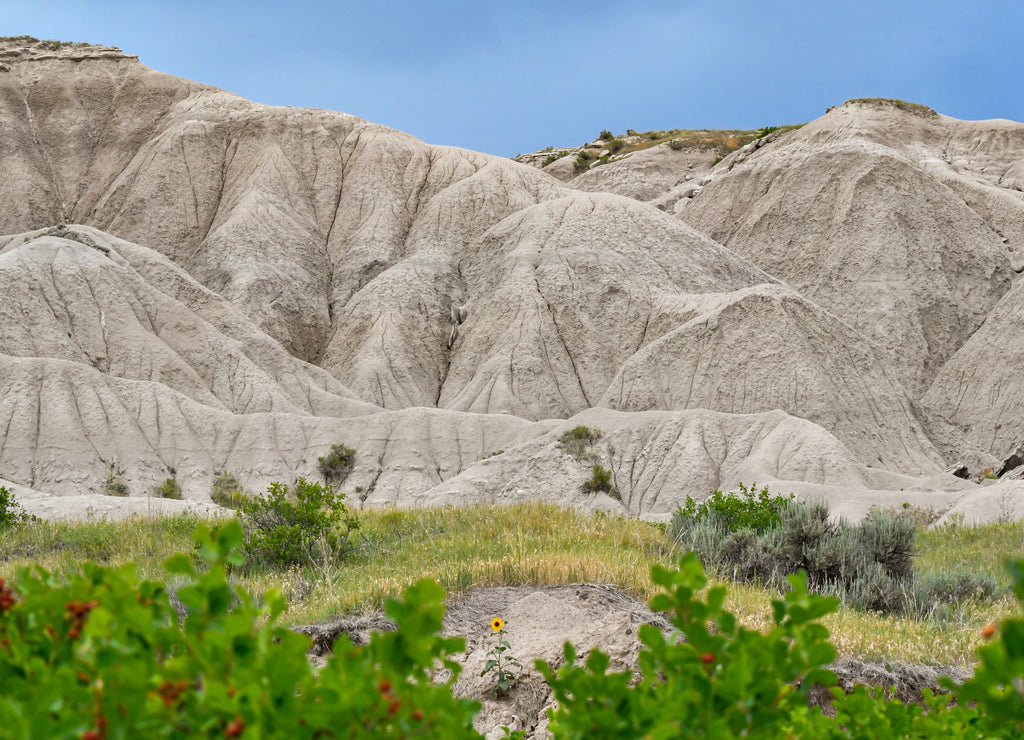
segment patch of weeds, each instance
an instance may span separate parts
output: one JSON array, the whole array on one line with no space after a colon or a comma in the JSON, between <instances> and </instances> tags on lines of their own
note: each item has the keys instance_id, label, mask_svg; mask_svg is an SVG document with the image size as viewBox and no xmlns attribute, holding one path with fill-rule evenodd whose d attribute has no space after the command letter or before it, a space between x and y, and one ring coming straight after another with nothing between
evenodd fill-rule
<instances>
[{"instance_id":1,"label":"patch of weeds","mask_svg":"<svg viewBox=\"0 0 1024 740\"><path fill-rule=\"evenodd\" d=\"M894 107L903 111L917 115L927 117L937 117L938 115L934 110L927 106L899 99L879 98L859 98L846 101L849 103L856 103L876 106L877 107Z\"/></svg>"},{"instance_id":2,"label":"patch of weeds","mask_svg":"<svg viewBox=\"0 0 1024 740\"><path fill-rule=\"evenodd\" d=\"M599 429L592 429L584 425L580 425L563 433L559 439L559 446L567 453L580 460L593 460L595 456L590 448L600 440L602 434Z\"/></svg>"},{"instance_id":3,"label":"patch of weeds","mask_svg":"<svg viewBox=\"0 0 1024 740\"><path fill-rule=\"evenodd\" d=\"M602 130L600 133L598 138L605 141L610 141L615 138L614 134L608 130Z\"/></svg>"},{"instance_id":4,"label":"patch of weeds","mask_svg":"<svg viewBox=\"0 0 1024 740\"><path fill-rule=\"evenodd\" d=\"M122 476L125 472L124 468L116 469L116 464L111 464L109 468L104 487L104 493L107 495L121 497L127 497L129 493L129 489L127 483Z\"/></svg>"},{"instance_id":5,"label":"patch of weeds","mask_svg":"<svg viewBox=\"0 0 1024 740\"><path fill-rule=\"evenodd\" d=\"M318 458L320 470L326 482L337 485L343 482L348 476L351 471L356 451L342 444L333 444L328 454Z\"/></svg>"},{"instance_id":6,"label":"patch of weeds","mask_svg":"<svg viewBox=\"0 0 1024 740\"><path fill-rule=\"evenodd\" d=\"M560 159L566 156L570 153L567 149L566 151L554 152L548 155L542 162L542 168L547 166Z\"/></svg>"},{"instance_id":7,"label":"patch of weeds","mask_svg":"<svg viewBox=\"0 0 1024 740\"><path fill-rule=\"evenodd\" d=\"M179 500L182 498L180 485L176 479L176 471L173 467L168 469L170 474L164 481L154 489L154 494L158 497L168 499L174 499Z\"/></svg>"},{"instance_id":8,"label":"patch of weeds","mask_svg":"<svg viewBox=\"0 0 1024 740\"><path fill-rule=\"evenodd\" d=\"M217 504L223 507L233 509L240 509L246 498L243 487L235 476L226 471L216 471L211 491L211 499Z\"/></svg>"},{"instance_id":9,"label":"patch of weeds","mask_svg":"<svg viewBox=\"0 0 1024 740\"><path fill-rule=\"evenodd\" d=\"M589 169L591 165L591 162L594 156L584 150L581 150L574 161L573 166L573 170L575 174L579 174Z\"/></svg>"},{"instance_id":10,"label":"patch of weeds","mask_svg":"<svg viewBox=\"0 0 1024 740\"><path fill-rule=\"evenodd\" d=\"M592 468L592 473L591 478L584 483L584 490L588 492L612 492L613 488L612 480L612 472L608 469L596 463Z\"/></svg>"}]
</instances>

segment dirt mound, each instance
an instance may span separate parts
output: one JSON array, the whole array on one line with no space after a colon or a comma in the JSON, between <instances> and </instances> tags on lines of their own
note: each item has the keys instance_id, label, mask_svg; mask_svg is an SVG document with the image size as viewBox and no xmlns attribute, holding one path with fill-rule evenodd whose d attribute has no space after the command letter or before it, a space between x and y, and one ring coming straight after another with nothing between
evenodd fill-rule
<instances>
[{"instance_id":1,"label":"dirt mound","mask_svg":"<svg viewBox=\"0 0 1024 740\"><path fill-rule=\"evenodd\" d=\"M635 634L642 624L652 624L671 635L672 625L664 614L652 612L644 605L613 587L597 584L577 584L557 587L539 586L479 588L449 600L442 633L466 639L466 653L454 657L464 668L454 687L455 695L479 700L483 706L475 720L476 729L489 738L503 737L502 726L524 731L529 738L548 738L546 712L555 705L550 691L533 665L539 659L555 669L563 663L563 643L572 642L581 657L596 648L610 656L609 671L637 670L637 656L642 646ZM886 687L892 696L906 702L921 701L925 689L941 693L940 677L962 681L969 677L967 670L893 662L882 664L869 663L846 657L829 666L839 677L839 686L849 692L859 685ZM317 660L329 653L331 644L343 633L358 644L366 643L372 630L394 629L380 614L348 617L330 624L299 627L295 630L311 636L313 643L312 656ZM517 683L507 695L495 697L493 676L480 676L496 637L489 624L496 616L504 620L510 655L524 665ZM812 702L827 703L829 697L822 691L811 693Z\"/></svg>"}]
</instances>

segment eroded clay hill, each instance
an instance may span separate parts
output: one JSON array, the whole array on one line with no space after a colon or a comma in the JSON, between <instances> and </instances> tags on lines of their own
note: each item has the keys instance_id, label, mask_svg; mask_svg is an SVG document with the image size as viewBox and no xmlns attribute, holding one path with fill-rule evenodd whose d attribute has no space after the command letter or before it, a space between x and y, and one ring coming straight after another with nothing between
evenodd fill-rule
<instances>
[{"instance_id":1,"label":"eroded clay hill","mask_svg":"<svg viewBox=\"0 0 1024 740\"><path fill-rule=\"evenodd\" d=\"M949 409L921 392L1010 289L1018 200L1003 185L959 185L987 204L989 217L930 213L934 198L909 176L938 177L903 163L887 175L907 198L857 186L848 194L853 211L877 211L868 198L891 196L910 220L929 219L930 248L917 228L883 237L907 242L895 258L852 228L801 242L808 276L761 253L798 249L791 241L743 247L756 189L741 173L777 159L772 177L788 177L777 151L804 141L805 157L847 156L843 136L813 132L837 129L836 114L715 167L711 182L674 213L621 195L581 191L533 167L461 149L431 146L399 132L337 112L260 106L220 90L156 73L113 48L43 44L19 38L0 42L0 245L0 480L17 484L37 509L51 513L54 495L77 499L101 493L112 475L127 482L131 495L144 498L172 468L189 499L207 502L214 472L228 470L255 492L271 481L317 475L316 458L340 441L358 450L346 491L366 504L397 505L542 497L643 515L666 514L684 497L756 477L847 490L897 486L876 471L928 477L961 455L973 460L1004 452L977 433L986 413ZM581 422L603 430L591 456L614 472L609 495L582 492L591 464L567 454L558 436ZM861 254L868 244L876 255L872 275L888 288L859 288L864 272L836 267L834 253ZM900 264L904 281L888 275L886 259ZM894 155L880 154L872 167L883 173ZM992 238L994 218L1011 223Z\"/></svg>"}]
</instances>

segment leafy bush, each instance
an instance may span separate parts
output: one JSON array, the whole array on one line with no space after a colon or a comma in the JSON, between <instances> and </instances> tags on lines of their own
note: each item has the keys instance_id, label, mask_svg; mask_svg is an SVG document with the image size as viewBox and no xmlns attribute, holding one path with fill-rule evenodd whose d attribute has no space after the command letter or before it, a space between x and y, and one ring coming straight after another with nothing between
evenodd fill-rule
<instances>
[{"instance_id":1,"label":"leafy bush","mask_svg":"<svg viewBox=\"0 0 1024 740\"><path fill-rule=\"evenodd\" d=\"M332 486L309 482L300 477L291 491L288 486L276 482L271 484L265 496L247 499L241 504L242 519L246 534L245 552L250 565L279 565L306 564L323 560L344 557L348 549L349 535L359 527L358 519L350 514L343 502L344 494L334 490Z\"/></svg>"},{"instance_id":2,"label":"leafy bush","mask_svg":"<svg viewBox=\"0 0 1024 740\"><path fill-rule=\"evenodd\" d=\"M0 486L0 530L23 525L35 520L34 516L28 514L15 499L13 492L9 491L6 487Z\"/></svg>"},{"instance_id":3,"label":"leafy bush","mask_svg":"<svg viewBox=\"0 0 1024 740\"><path fill-rule=\"evenodd\" d=\"M615 138L610 141L609 146L610 151L614 153L619 151L626 146L626 142L621 139Z\"/></svg>"},{"instance_id":4,"label":"leafy bush","mask_svg":"<svg viewBox=\"0 0 1024 740\"><path fill-rule=\"evenodd\" d=\"M609 141L613 139L615 135L611 131L607 130L602 130L599 135L599 139Z\"/></svg>"},{"instance_id":5,"label":"leafy bush","mask_svg":"<svg viewBox=\"0 0 1024 740\"><path fill-rule=\"evenodd\" d=\"M826 629L816 620L835 609L836 600L810 594L805 575L789 576L790 592L772 603L772 627L763 633L742 627L734 614L723 608L726 592L722 586L705 590L707 580L696 556L687 554L676 572L656 567L651 578L666 591L650 600L652 610L667 612L675 630L670 637L651 624L641 626L637 634L643 646L638 657L639 672L608 672L609 657L594 649L580 665L573 645L565 644L563 665L555 671L542 660L535 664L552 688L558 707L548 711L554 738L760 738L778 740L785 738L1020 738L1024 737L1024 620L1008 620L1001 625L1002 638L978 650L981 664L961 688L945 680L949 695L934 695L926 689L921 706L888 699L883 688L855 687L849 695L836 685L836 676L824 667L836 656ZM834 718L824 714L819 700L809 701L817 686L825 688ZM1018 594L1024 601L1024 560L1014 566ZM991 624L983 634L994 637L997 629Z\"/></svg>"},{"instance_id":6,"label":"leafy bush","mask_svg":"<svg viewBox=\"0 0 1024 740\"><path fill-rule=\"evenodd\" d=\"M995 584L991 578L964 576L958 581L927 579L917 583L913 568L913 544L916 530L914 517L873 510L859 525L832 521L827 507L821 503L803 503L790 498L769 495L767 487L758 490L740 485L740 494L716 492L699 504L690 499L673 514L668 534L684 548L694 551L707 567L743 581L782 586L787 575L802 571L807 572L810 589L837 597L850 606L873 611L918 614L941 614L931 607L935 600L955 604L963 602L969 593L981 598L994 592Z\"/></svg>"},{"instance_id":7,"label":"leafy bush","mask_svg":"<svg viewBox=\"0 0 1024 740\"><path fill-rule=\"evenodd\" d=\"M451 696L461 668L450 656L465 649L463 639L440 637L444 591L426 580L407 588L401 600L390 600L385 608L397 631L375 633L367 645L356 645L342 635L322 668L316 669L305 656L311 640L280 625L285 601L275 590L258 600L229 581L227 567L243 562L236 550L243 536L236 521L215 532L200 528L197 538L207 569L198 569L190 557L180 554L167 561L167 571L187 580L176 592L188 615L181 624L162 583L137 580L133 564L114 569L87 564L64 584L44 569L20 569L16 587L0 587L0 735L11 739L195 738L256 737L273 740L331 737L413 737L480 738L470 723L480 704ZM446 668L447 679L437 679L437 668Z\"/></svg>"},{"instance_id":8,"label":"leafy bush","mask_svg":"<svg viewBox=\"0 0 1024 740\"><path fill-rule=\"evenodd\" d=\"M755 484L747 488L742 482L738 484L738 493L715 490L699 504L688 496L684 505L678 507L671 520L670 533L675 537L688 521L708 517L713 513L720 517L723 526L730 532L747 529L760 533L779 525L782 520L781 513L790 499L794 498L793 493L788 497L770 495L766 485L759 492Z\"/></svg>"},{"instance_id":9,"label":"leafy bush","mask_svg":"<svg viewBox=\"0 0 1024 740\"><path fill-rule=\"evenodd\" d=\"M355 450L347 447L343 444L334 444L328 454L318 458L320 470L325 479L328 483L339 484L345 480L351 471L355 455Z\"/></svg>"},{"instance_id":10,"label":"leafy bush","mask_svg":"<svg viewBox=\"0 0 1024 740\"><path fill-rule=\"evenodd\" d=\"M612 475L611 471L596 463L592 468L592 474L590 479L583 484L586 491L593 492L601 491L608 492L612 491L613 487L611 480Z\"/></svg>"},{"instance_id":11,"label":"leafy bush","mask_svg":"<svg viewBox=\"0 0 1024 740\"><path fill-rule=\"evenodd\" d=\"M226 508L235 509L240 509L246 498L244 490L236 477L226 471L216 471L211 493L211 498L213 502Z\"/></svg>"},{"instance_id":12,"label":"leafy bush","mask_svg":"<svg viewBox=\"0 0 1024 740\"><path fill-rule=\"evenodd\" d=\"M559 438L559 446L567 453L578 459L592 459L590 447L599 441L603 433L598 429L592 429L586 426L580 425L563 433Z\"/></svg>"}]
</instances>

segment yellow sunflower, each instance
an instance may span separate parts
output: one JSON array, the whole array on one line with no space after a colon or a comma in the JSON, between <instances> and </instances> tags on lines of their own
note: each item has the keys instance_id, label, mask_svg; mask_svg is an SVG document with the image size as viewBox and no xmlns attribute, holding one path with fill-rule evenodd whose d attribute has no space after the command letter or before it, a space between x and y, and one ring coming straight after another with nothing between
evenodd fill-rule
<instances>
[{"instance_id":1,"label":"yellow sunflower","mask_svg":"<svg viewBox=\"0 0 1024 740\"><path fill-rule=\"evenodd\" d=\"M504 621L500 618L495 618L491 621L490 625L493 631L498 632L502 630L504 626Z\"/></svg>"}]
</instances>

